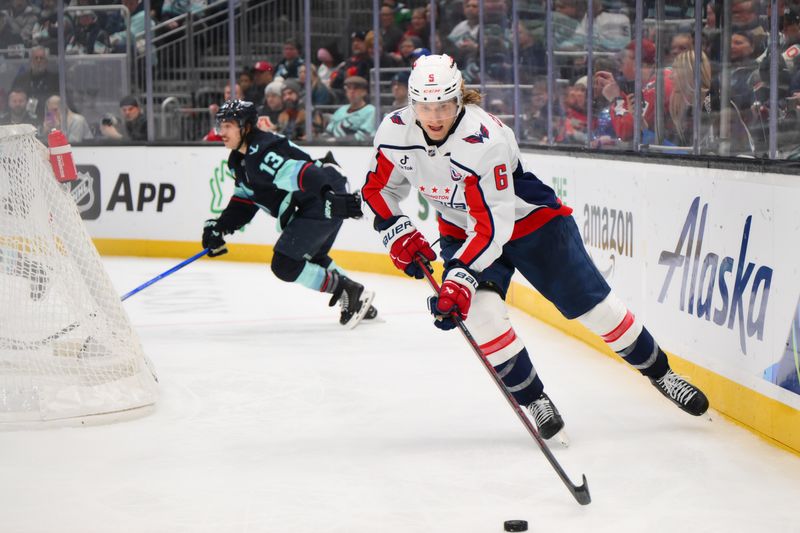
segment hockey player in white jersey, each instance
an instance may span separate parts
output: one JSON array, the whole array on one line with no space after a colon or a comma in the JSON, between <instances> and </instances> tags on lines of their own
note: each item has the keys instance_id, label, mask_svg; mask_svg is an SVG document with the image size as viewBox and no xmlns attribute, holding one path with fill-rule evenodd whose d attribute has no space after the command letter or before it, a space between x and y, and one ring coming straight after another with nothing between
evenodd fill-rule
<instances>
[{"instance_id":1,"label":"hockey player in white jersey","mask_svg":"<svg viewBox=\"0 0 800 533\"><path fill-rule=\"evenodd\" d=\"M667 357L638 318L616 297L588 256L569 207L562 204L552 189L541 182L523 163L513 131L479 107L480 93L465 89L455 61L446 55L429 55L416 60L409 81L409 105L385 117L374 139L375 157L361 194L375 215L375 225L396 267L416 278L424 277L414 257L432 260L437 256L426 239L400 210L399 203L415 187L436 208L441 240L441 253L445 266L440 293L428 303L438 328L453 329L453 312L462 318L501 379L520 405L527 406L543 438L553 438L564 426L563 419L546 393L525 347L511 325L504 300L513 273L516 269L568 319L576 319L601 337L620 356L650 380L660 392L685 411L698 417L709 408L705 394L670 369Z\"/></svg>"}]
</instances>

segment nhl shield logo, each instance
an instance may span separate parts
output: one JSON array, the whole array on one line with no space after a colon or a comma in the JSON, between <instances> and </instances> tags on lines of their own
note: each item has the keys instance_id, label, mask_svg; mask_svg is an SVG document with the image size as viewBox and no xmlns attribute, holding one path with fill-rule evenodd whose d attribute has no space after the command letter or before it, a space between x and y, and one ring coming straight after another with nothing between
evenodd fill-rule
<instances>
[{"instance_id":1,"label":"nhl shield logo","mask_svg":"<svg viewBox=\"0 0 800 533\"><path fill-rule=\"evenodd\" d=\"M100 176L99 169L92 165L77 165L77 179L71 183L70 193L74 200L82 219L89 220L93 220L98 218L100 214Z\"/></svg>"}]
</instances>

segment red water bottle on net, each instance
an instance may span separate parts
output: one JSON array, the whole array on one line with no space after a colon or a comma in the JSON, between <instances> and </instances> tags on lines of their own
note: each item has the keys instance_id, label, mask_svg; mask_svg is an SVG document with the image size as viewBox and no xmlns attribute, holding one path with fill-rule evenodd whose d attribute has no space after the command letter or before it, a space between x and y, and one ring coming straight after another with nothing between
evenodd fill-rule
<instances>
[{"instance_id":1,"label":"red water bottle on net","mask_svg":"<svg viewBox=\"0 0 800 533\"><path fill-rule=\"evenodd\" d=\"M77 172L73 158L71 146L68 142L66 137L60 130L54 129L48 135L48 141L50 156L50 161L56 178L58 182L63 183L74 181L77 177Z\"/></svg>"}]
</instances>

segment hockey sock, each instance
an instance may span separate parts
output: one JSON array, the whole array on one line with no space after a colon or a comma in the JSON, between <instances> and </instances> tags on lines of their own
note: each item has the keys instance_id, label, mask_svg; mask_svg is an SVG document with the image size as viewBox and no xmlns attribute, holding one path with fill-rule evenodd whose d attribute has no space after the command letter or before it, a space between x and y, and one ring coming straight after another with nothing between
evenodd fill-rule
<instances>
[{"instance_id":1,"label":"hockey sock","mask_svg":"<svg viewBox=\"0 0 800 533\"><path fill-rule=\"evenodd\" d=\"M304 267L295 281L297 283L313 290L325 292L333 292L326 289L330 282L329 280L331 273L326 271L323 267L306 261Z\"/></svg>"},{"instance_id":2,"label":"hockey sock","mask_svg":"<svg viewBox=\"0 0 800 533\"><path fill-rule=\"evenodd\" d=\"M332 294L336 292L342 276L335 270L329 270L325 272L325 278L321 287L319 290L322 292L330 293Z\"/></svg>"},{"instance_id":3,"label":"hockey sock","mask_svg":"<svg viewBox=\"0 0 800 533\"><path fill-rule=\"evenodd\" d=\"M617 352L624 360L644 375L651 378L659 378L663 376L669 368L669 363L666 355L660 348L646 327L642 327L642 331L632 344L625 348Z\"/></svg>"},{"instance_id":4,"label":"hockey sock","mask_svg":"<svg viewBox=\"0 0 800 533\"><path fill-rule=\"evenodd\" d=\"M625 361L647 377L659 378L664 375L669 368L667 357L641 322L614 294L610 293L607 298L583 315L577 319L591 330L601 336L611 349L621 356Z\"/></svg>"},{"instance_id":5,"label":"hockey sock","mask_svg":"<svg viewBox=\"0 0 800 533\"><path fill-rule=\"evenodd\" d=\"M520 352L508 360L495 367L495 371L520 405L525 407L541 396L543 390L543 384L531 362L527 349L523 348Z\"/></svg>"}]
</instances>

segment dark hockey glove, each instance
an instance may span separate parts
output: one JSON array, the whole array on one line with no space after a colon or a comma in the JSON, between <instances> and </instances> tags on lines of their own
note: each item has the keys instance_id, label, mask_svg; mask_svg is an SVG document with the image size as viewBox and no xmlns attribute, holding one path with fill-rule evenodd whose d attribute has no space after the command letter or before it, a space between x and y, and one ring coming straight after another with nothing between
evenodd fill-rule
<instances>
[{"instance_id":1,"label":"dark hockey glove","mask_svg":"<svg viewBox=\"0 0 800 533\"><path fill-rule=\"evenodd\" d=\"M335 193L329 189L323 193L324 205L324 213L326 218L359 218L363 216L361 205L361 198L359 193Z\"/></svg>"},{"instance_id":2,"label":"dark hockey glove","mask_svg":"<svg viewBox=\"0 0 800 533\"><path fill-rule=\"evenodd\" d=\"M222 255L228 252L222 232L217 227L217 219L210 219L205 221L202 239L202 247L209 250L209 257L214 257Z\"/></svg>"}]
</instances>

